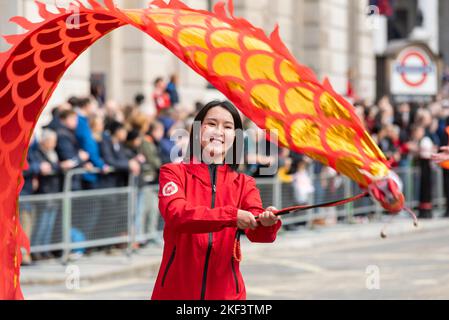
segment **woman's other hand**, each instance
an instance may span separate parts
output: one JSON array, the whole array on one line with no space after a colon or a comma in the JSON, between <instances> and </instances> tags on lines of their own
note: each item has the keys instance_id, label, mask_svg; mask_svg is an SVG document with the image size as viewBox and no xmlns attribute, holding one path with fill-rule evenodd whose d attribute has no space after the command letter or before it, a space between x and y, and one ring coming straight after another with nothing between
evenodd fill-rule
<instances>
[{"instance_id":1,"label":"woman's other hand","mask_svg":"<svg viewBox=\"0 0 449 320\"><path fill-rule=\"evenodd\" d=\"M242 230L247 229L249 228L254 230L257 226L258 225L256 220L253 214L250 212L243 210L238 210L237 219L237 227Z\"/></svg>"}]
</instances>

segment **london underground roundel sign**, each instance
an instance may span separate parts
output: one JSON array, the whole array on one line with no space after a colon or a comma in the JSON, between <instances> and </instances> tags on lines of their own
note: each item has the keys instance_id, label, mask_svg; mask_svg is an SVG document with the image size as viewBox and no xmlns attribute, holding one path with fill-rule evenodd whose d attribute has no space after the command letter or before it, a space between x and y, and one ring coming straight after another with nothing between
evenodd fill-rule
<instances>
[{"instance_id":1,"label":"london underground roundel sign","mask_svg":"<svg viewBox=\"0 0 449 320\"><path fill-rule=\"evenodd\" d=\"M424 50L418 47L408 47L400 52L393 64L392 68L391 87L392 94L401 95L435 95L437 92L437 70L435 62L432 59Z\"/></svg>"}]
</instances>

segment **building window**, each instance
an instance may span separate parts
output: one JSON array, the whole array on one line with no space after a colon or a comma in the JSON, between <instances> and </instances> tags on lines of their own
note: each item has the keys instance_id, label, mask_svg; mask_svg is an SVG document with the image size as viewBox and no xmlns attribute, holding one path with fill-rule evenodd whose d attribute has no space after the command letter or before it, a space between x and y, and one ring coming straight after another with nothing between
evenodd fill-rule
<instances>
[{"instance_id":1,"label":"building window","mask_svg":"<svg viewBox=\"0 0 449 320\"><path fill-rule=\"evenodd\" d=\"M394 2L394 7L393 16L389 18L388 23L388 41L399 39L406 39L417 25L422 25L422 15L418 8L417 0L399 0Z\"/></svg>"}]
</instances>

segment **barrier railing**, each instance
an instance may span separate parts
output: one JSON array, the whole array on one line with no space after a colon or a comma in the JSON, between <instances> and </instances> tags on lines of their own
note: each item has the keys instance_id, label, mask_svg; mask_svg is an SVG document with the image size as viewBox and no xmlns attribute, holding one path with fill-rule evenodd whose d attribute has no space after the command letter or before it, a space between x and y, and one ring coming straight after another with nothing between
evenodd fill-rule
<instances>
[{"instance_id":1,"label":"barrier railing","mask_svg":"<svg viewBox=\"0 0 449 320\"><path fill-rule=\"evenodd\" d=\"M136 177L129 175L128 186L113 188L72 191L73 177L87 173L84 169L76 169L67 172L64 177L63 191L55 194L42 194L21 196L19 200L21 211L21 217L27 217L27 228L31 241L32 253L55 251L62 251L61 258L64 263L70 260L72 252L82 253L88 248L117 245L121 245L127 254L131 254L135 244L160 239L163 223L158 210L158 185L146 185L140 188ZM361 217L379 220L383 214L382 208L367 197L356 202L335 208L319 208L283 217L283 224L287 226L297 224L309 226L319 219L331 224L339 221L352 222ZM326 178L316 176L312 178L315 190L309 197L308 203L321 203L355 195L361 191L355 183L343 177ZM290 207L297 204L294 195L294 190L291 184L281 182L277 177L256 179L264 207L273 205L278 208ZM396 171L404 183L404 190L409 208L416 209L419 202L419 170L415 168L407 168ZM436 211L442 211L445 207L442 172L434 169L434 194L433 201ZM101 174L98 170L88 172Z\"/></svg>"}]
</instances>

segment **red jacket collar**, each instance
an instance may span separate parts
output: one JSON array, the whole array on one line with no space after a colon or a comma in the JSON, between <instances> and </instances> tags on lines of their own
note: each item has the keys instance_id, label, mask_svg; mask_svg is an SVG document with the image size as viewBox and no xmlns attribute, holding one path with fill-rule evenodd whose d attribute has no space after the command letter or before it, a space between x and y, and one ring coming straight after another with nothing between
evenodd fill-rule
<instances>
[{"instance_id":1,"label":"red jacket collar","mask_svg":"<svg viewBox=\"0 0 449 320\"><path fill-rule=\"evenodd\" d=\"M206 184L210 184L210 177L208 165L204 163L198 163L198 161L193 161L189 162L184 162L184 164L188 173L197 177ZM220 181L223 181L226 183L234 181L238 176L239 174L228 165L224 164L217 167L218 172L222 178L224 176L223 180L220 177Z\"/></svg>"}]
</instances>

